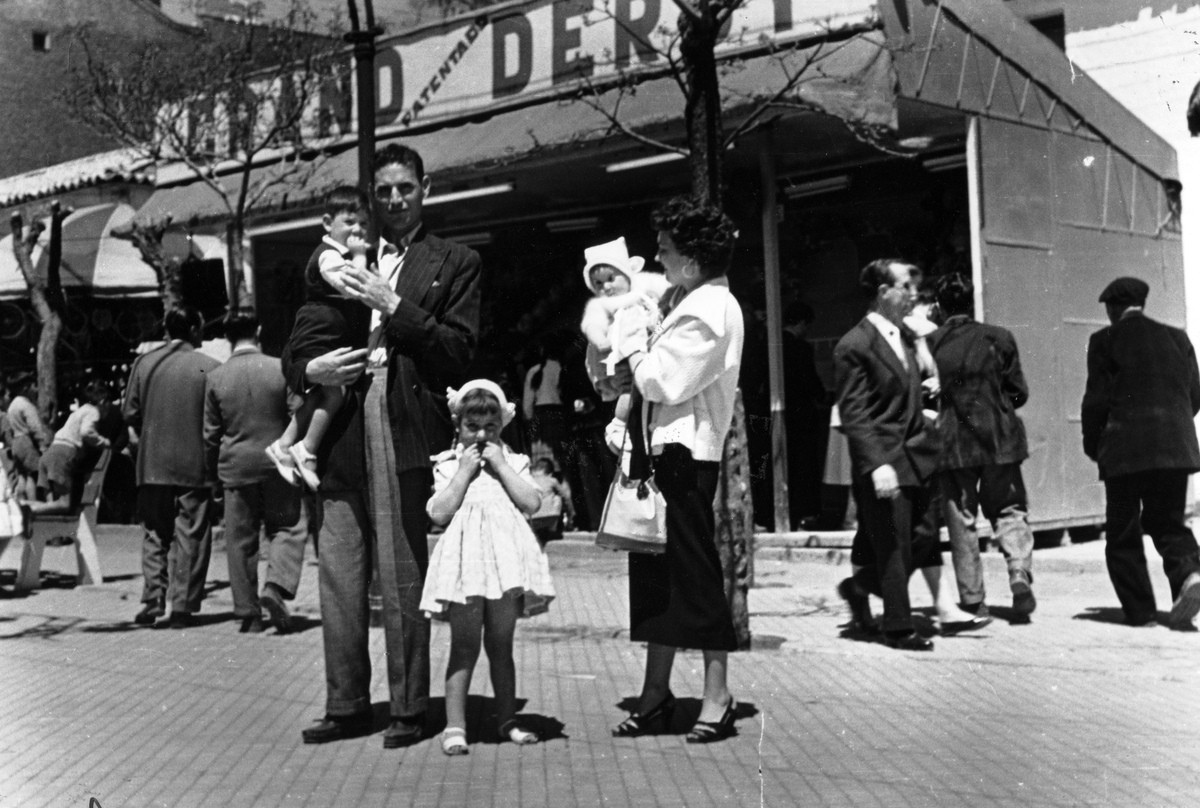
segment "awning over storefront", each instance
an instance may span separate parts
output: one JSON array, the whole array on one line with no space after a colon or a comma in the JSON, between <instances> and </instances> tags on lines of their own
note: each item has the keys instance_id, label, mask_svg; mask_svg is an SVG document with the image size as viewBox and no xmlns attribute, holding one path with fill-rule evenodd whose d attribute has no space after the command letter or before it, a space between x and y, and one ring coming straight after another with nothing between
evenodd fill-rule
<instances>
[{"instance_id":1,"label":"awning over storefront","mask_svg":"<svg viewBox=\"0 0 1200 808\"><path fill-rule=\"evenodd\" d=\"M131 242L111 236L112 229L130 221L134 214L133 208L122 202L87 207L74 212L64 221L61 278L65 290L86 290L96 296L150 296L158 294L158 283L153 269L142 261L139 252ZM0 240L0 299L20 298L28 295L28 289L13 252L13 235L9 235ZM210 236L195 236L185 248L198 258L221 257L221 241ZM48 265L49 223L36 245L32 255L36 271L44 275Z\"/></svg>"},{"instance_id":2,"label":"awning over storefront","mask_svg":"<svg viewBox=\"0 0 1200 808\"><path fill-rule=\"evenodd\" d=\"M1074 64L1046 37L1010 11L1000 0L908 0L904 13L881 3L889 44L893 43L901 96L997 119L1075 134L1081 129L1108 143L1159 180L1180 180L1174 148Z\"/></svg>"},{"instance_id":3,"label":"awning over storefront","mask_svg":"<svg viewBox=\"0 0 1200 808\"><path fill-rule=\"evenodd\" d=\"M8 207L108 181L119 181L152 185L156 174L154 161L139 151L131 149L120 149L87 156L42 168L0 180L0 207Z\"/></svg>"},{"instance_id":4,"label":"awning over storefront","mask_svg":"<svg viewBox=\"0 0 1200 808\"><path fill-rule=\"evenodd\" d=\"M740 111L787 88L789 79L809 55L819 57L800 82L779 99L794 109L826 113L862 127L895 127L895 78L882 33L871 32L783 54L759 57L723 66L722 88L727 126L735 125ZM581 99L564 99L400 138L423 155L428 173L438 174L460 169L507 166L516 162L589 145L610 136L620 138L605 115ZM615 89L602 94L595 101L608 111L620 103L620 120L632 129L669 137L681 135L668 130L682 119L683 97L673 79L661 78L642 83L622 97ZM176 221L218 220L227 216L224 204L206 184L197 183L158 190L138 212L139 220L148 221L169 212ZM352 149L326 161L302 190L283 185L262 210L276 211L306 205L334 184L357 183L357 151Z\"/></svg>"},{"instance_id":5,"label":"awning over storefront","mask_svg":"<svg viewBox=\"0 0 1200 808\"><path fill-rule=\"evenodd\" d=\"M806 73L804 80L781 99L794 108L828 113L861 128L897 127L897 96L963 112L1073 133L1083 130L1109 143L1159 180L1178 180L1175 156L1170 146L1078 69L1052 43L998 0L902 0L877 5L885 31L868 31L785 55L761 56L723 64L721 77L727 128L755 101L772 96L787 84L787 71L819 47L829 55ZM480 119L467 117L432 131L415 126L402 139L425 156L428 170L440 177L472 169L501 168L611 138L620 139L605 116L577 98L564 98ZM599 102L609 110L620 100L622 121L635 130L679 137L683 103L678 87L671 78L658 78L638 84L635 92L622 96L614 89L599 95ZM193 183L159 189L137 214L144 221L168 213L182 222L219 222L227 217L226 207L204 183ZM283 182L256 212L276 215L293 208L306 208L331 185L357 182L357 153L353 148L326 161L303 188Z\"/></svg>"}]
</instances>

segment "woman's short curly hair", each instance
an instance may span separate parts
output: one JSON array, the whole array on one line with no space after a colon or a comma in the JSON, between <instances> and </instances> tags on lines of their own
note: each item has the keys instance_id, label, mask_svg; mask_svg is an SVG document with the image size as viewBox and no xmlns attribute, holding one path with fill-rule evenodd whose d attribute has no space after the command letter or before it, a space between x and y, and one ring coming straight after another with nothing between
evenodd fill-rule
<instances>
[{"instance_id":1,"label":"woman's short curly hair","mask_svg":"<svg viewBox=\"0 0 1200 808\"><path fill-rule=\"evenodd\" d=\"M669 200L655 210L652 215L652 225L656 230L666 232L679 253L696 261L702 276L706 279L725 274L730 266L737 236L737 230L733 222L720 209L689 196L680 196Z\"/></svg>"}]
</instances>

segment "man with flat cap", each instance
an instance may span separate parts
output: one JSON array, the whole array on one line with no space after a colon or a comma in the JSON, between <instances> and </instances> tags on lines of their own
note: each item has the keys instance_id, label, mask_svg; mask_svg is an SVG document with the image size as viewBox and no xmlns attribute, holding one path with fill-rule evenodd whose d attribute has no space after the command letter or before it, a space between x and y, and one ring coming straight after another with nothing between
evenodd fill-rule
<instances>
[{"instance_id":1,"label":"man with flat cap","mask_svg":"<svg viewBox=\"0 0 1200 808\"><path fill-rule=\"evenodd\" d=\"M1129 624L1148 627L1157 624L1155 600L1143 548L1143 531L1150 535L1161 558L1174 600L1168 623L1172 628L1189 629L1200 608L1200 554L1195 537L1184 523L1188 475L1200 470L1200 451L1193 419L1200 410L1200 373L1192 344L1183 330L1159 323L1143 314L1149 286L1137 278L1120 277L1108 285L1098 299L1105 305L1111 325L1092 335L1087 349L1088 380L1081 407L1084 451L1097 465L1106 489L1106 558L1109 574Z\"/></svg>"}]
</instances>

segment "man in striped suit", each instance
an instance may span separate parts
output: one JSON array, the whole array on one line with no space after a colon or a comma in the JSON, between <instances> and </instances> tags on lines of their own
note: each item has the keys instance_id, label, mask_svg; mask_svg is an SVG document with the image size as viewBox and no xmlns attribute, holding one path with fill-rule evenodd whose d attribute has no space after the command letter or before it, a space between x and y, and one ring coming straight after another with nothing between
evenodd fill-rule
<instances>
[{"instance_id":1,"label":"man in striped suit","mask_svg":"<svg viewBox=\"0 0 1200 808\"><path fill-rule=\"evenodd\" d=\"M404 746L422 738L429 690L429 623L418 608L428 562L426 505L432 486L431 454L449 447L453 433L445 400L445 388L461 384L474 352L478 331L481 261L473 250L433 236L421 225L423 202L431 186L419 153L394 143L377 152L372 192L378 245L377 272L348 270L347 286L377 314L373 344L378 344L376 368L360 381L368 352L340 350L284 369L293 390L311 384L355 385L359 388L336 415L318 457L324 518L320 535L320 582L327 685L325 719L302 732L305 743L323 743L371 731L367 590L373 561L377 564L387 653L391 722L383 737L384 748Z\"/></svg>"}]
</instances>

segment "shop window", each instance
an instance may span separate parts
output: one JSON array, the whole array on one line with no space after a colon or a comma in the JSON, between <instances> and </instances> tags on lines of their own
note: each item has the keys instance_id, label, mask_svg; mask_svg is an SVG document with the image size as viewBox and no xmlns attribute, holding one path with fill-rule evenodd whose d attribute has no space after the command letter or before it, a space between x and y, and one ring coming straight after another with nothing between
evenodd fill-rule
<instances>
[{"instance_id":1,"label":"shop window","mask_svg":"<svg viewBox=\"0 0 1200 808\"><path fill-rule=\"evenodd\" d=\"M34 51L39 52L48 52L50 49L50 34L42 31L34 31L32 34L32 46Z\"/></svg>"}]
</instances>

